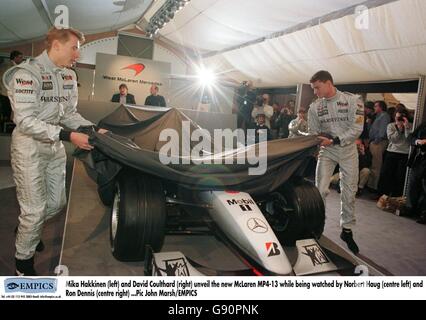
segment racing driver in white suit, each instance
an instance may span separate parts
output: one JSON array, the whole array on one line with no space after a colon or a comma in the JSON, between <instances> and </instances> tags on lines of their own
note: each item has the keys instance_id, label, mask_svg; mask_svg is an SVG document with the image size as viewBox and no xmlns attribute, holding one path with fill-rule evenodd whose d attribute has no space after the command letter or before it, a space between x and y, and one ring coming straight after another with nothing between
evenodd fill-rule
<instances>
[{"instance_id":1,"label":"racing driver in white suit","mask_svg":"<svg viewBox=\"0 0 426 320\"><path fill-rule=\"evenodd\" d=\"M33 276L37 274L34 268L34 257L35 251L40 242L44 222L59 212L66 205L65 180L66 153L62 141L69 141L81 149L90 150L94 148L89 144L88 135L74 131L81 126L94 126L76 112L78 94L75 72L68 68L74 65L79 57L79 47L85 38L78 30L52 28L48 33L46 39L46 50L40 55L8 70L3 77L3 81L8 91L14 114L13 120L16 125L12 135L11 150L11 161L17 192L17 198L20 206L19 225L17 230L15 259L17 275Z\"/></svg>"},{"instance_id":2,"label":"racing driver in white suit","mask_svg":"<svg viewBox=\"0 0 426 320\"><path fill-rule=\"evenodd\" d=\"M329 191L330 179L337 164L339 164L340 170L341 198L341 214L340 223L342 230L340 236L352 252L357 254L359 249L353 238L352 229L355 224L355 197L359 176L357 147L355 141L362 133L364 120L364 109L363 104L359 97L355 95L338 91L334 86L333 79L330 73L326 71L318 71L310 80L311 86L318 98L310 107L308 118L309 133L317 135L321 140L320 149L316 171L316 185L324 201Z\"/></svg>"}]
</instances>

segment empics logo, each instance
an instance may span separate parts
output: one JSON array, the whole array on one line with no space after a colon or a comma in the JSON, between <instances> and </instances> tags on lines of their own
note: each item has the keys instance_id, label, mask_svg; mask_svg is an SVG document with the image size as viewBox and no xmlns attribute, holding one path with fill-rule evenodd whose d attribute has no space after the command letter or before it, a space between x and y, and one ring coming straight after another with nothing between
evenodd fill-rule
<instances>
[{"instance_id":1,"label":"empics logo","mask_svg":"<svg viewBox=\"0 0 426 320\"><path fill-rule=\"evenodd\" d=\"M5 292L8 293L20 292L29 293L55 293L57 289L57 280L48 278L35 279L27 278L10 278L4 280L4 284Z\"/></svg>"},{"instance_id":2,"label":"empics logo","mask_svg":"<svg viewBox=\"0 0 426 320\"><path fill-rule=\"evenodd\" d=\"M145 65L140 63L136 64L133 64L125 67L120 70L122 70L129 69L135 71L134 77L135 76L136 76L142 72L145 68Z\"/></svg>"}]
</instances>

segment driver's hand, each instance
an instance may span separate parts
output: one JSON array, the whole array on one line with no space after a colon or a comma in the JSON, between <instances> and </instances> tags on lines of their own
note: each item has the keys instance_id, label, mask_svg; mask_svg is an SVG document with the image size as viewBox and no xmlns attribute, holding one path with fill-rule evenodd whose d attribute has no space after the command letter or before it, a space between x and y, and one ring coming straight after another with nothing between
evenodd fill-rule
<instances>
[{"instance_id":1,"label":"driver's hand","mask_svg":"<svg viewBox=\"0 0 426 320\"><path fill-rule=\"evenodd\" d=\"M97 131L97 132L101 134L103 134L108 132L108 130L101 128Z\"/></svg>"},{"instance_id":2,"label":"driver's hand","mask_svg":"<svg viewBox=\"0 0 426 320\"><path fill-rule=\"evenodd\" d=\"M421 139L418 141L418 145L425 145L426 143L426 139Z\"/></svg>"},{"instance_id":3,"label":"driver's hand","mask_svg":"<svg viewBox=\"0 0 426 320\"><path fill-rule=\"evenodd\" d=\"M333 144L333 140L329 138L321 136L317 136L319 137L317 138L321 140L320 146L322 147L326 147L329 146Z\"/></svg>"},{"instance_id":4,"label":"driver's hand","mask_svg":"<svg viewBox=\"0 0 426 320\"><path fill-rule=\"evenodd\" d=\"M86 150L92 150L94 147L88 143L89 136L85 134L77 132L72 132L70 136L70 140L73 144L81 149Z\"/></svg>"}]
</instances>

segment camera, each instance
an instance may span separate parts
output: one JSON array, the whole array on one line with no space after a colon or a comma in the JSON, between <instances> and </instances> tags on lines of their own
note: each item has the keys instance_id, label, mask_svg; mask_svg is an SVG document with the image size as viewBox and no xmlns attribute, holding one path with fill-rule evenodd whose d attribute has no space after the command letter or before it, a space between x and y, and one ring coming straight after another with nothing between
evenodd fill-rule
<instances>
[{"instance_id":1,"label":"camera","mask_svg":"<svg viewBox=\"0 0 426 320\"><path fill-rule=\"evenodd\" d=\"M403 117L401 116L397 117L396 120L400 122L404 121Z\"/></svg>"}]
</instances>

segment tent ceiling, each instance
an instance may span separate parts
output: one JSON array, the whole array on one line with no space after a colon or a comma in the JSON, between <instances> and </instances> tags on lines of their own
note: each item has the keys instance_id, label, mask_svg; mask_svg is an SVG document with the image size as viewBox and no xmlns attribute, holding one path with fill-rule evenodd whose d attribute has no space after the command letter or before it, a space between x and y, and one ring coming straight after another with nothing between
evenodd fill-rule
<instances>
[{"instance_id":1,"label":"tent ceiling","mask_svg":"<svg viewBox=\"0 0 426 320\"><path fill-rule=\"evenodd\" d=\"M292 85L302 82L306 83L315 72L322 69L326 69L332 73L337 83L341 83L403 79L412 79L426 73L426 32L426 22L424 18L426 14L426 2L421 0L399 0L384 5L369 9L369 24L367 29L356 29L356 14L349 15L288 34L234 50L225 52L207 59L208 64L219 71L227 73L230 77L237 81L248 79L254 80L257 86L267 87Z\"/></svg>"},{"instance_id":2,"label":"tent ceiling","mask_svg":"<svg viewBox=\"0 0 426 320\"><path fill-rule=\"evenodd\" d=\"M364 0L301 0L297 1L281 0L192 0L182 11L178 12L173 20L160 30L160 35L174 42L190 48L195 48L201 51L215 51L238 45L294 26L325 15L366 1Z\"/></svg>"},{"instance_id":3,"label":"tent ceiling","mask_svg":"<svg viewBox=\"0 0 426 320\"><path fill-rule=\"evenodd\" d=\"M44 36L52 24L55 20L55 8L59 5L66 5L69 11L69 24L87 34L114 30L135 22L143 15L152 2L152 0L125 0L121 1L109 0L75 0L71 1L55 0L35 0L31 1L1 0L0 5L0 44L8 44L38 38Z\"/></svg>"},{"instance_id":4,"label":"tent ceiling","mask_svg":"<svg viewBox=\"0 0 426 320\"><path fill-rule=\"evenodd\" d=\"M339 83L404 79L415 78L426 71L426 1L422 0L297 0L192 0L156 35L176 47L183 46L199 52L205 56L204 62L234 81L254 80L257 86L269 87L288 86L307 81L314 72L320 69L328 69ZM47 11L53 18L55 5L65 4L70 10L70 24L86 33L92 33L117 29L130 24L148 20L166 0L72 0L35 0L29 1L1 0L0 5L0 45L36 38L44 35L50 23ZM357 16L352 8L360 3L370 7L368 14L369 27L365 30L355 28ZM290 28L295 28L294 32L279 33ZM318 19L327 15L328 19ZM264 41L254 41L264 37ZM209 57L206 53L216 53Z\"/></svg>"}]
</instances>

